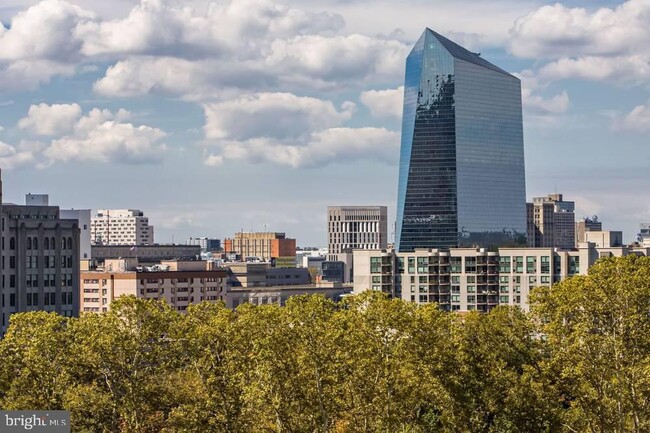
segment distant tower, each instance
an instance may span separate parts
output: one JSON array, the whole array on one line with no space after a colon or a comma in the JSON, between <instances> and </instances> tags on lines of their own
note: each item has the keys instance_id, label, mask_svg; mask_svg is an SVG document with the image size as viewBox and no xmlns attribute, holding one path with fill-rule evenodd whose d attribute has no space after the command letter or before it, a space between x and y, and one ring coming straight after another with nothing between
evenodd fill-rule
<instances>
[{"instance_id":1,"label":"distant tower","mask_svg":"<svg viewBox=\"0 0 650 433\"><path fill-rule=\"evenodd\" d=\"M398 191L396 245L398 251L412 251L416 248L445 248L461 246L503 246L524 245L526 241L526 211L521 91L519 79L430 29L426 29L407 58Z\"/></svg>"}]
</instances>

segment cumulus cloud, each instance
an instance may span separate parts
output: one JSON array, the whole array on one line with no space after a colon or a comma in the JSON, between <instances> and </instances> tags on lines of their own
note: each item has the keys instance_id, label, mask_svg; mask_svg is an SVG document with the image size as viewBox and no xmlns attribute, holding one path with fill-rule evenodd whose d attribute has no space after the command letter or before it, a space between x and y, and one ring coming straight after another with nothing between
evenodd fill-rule
<instances>
[{"instance_id":1,"label":"cumulus cloud","mask_svg":"<svg viewBox=\"0 0 650 433\"><path fill-rule=\"evenodd\" d=\"M318 130L340 125L351 118L355 111L355 105L350 102L343 103L339 112L332 102L309 97L301 97L288 93L260 93L233 100L203 105L206 117L205 133L207 139L246 140L261 137L280 139L298 139L313 130Z\"/></svg>"},{"instance_id":2,"label":"cumulus cloud","mask_svg":"<svg viewBox=\"0 0 650 433\"><path fill-rule=\"evenodd\" d=\"M12 169L17 167L34 163L35 159L34 153L28 150L22 149L21 146L14 146L0 141L0 166L4 169Z\"/></svg>"},{"instance_id":3,"label":"cumulus cloud","mask_svg":"<svg viewBox=\"0 0 650 433\"><path fill-rule=\"evenodd\" d=\"M323 12L309 12L277 4L269 0L240 0L218 3L211 3L204 13L190 7L174 7L160 0L143 0L126 18L103 22L86 22L77 27L76 36L84 42L83 52L88 55L105 54L153 54L172 55L183 58L192 58L197 56L235 54L241 58L256 54L275 38L335 31L343 28L343 20L339 15Z\"/></svg>"},{"instance_id":4,"label":"cumulus cloud","mask_svg":"<svg viewBox=\"0 0 650 433\"><path fill-rule=\"evenodd\" d=\"M621 117L614 118L614 125L615 129L632 131L637 132L650 132L650 101L645 105L638 105L628 113Z\"/></svg>"},{"instance_id":5,"label":"cumulus cloud","mask_svg":"<svg viewBox=\"0 0 650 433\"><path fill-rule=\"evenodd\" d=\"M629 0L614 8L602 8L592 11L582 8L570 8L558 3L551 6L544 6L517 20L511 31L509 46L511 52L519 57L551 60L537 71L537 77L540 82L544 83L573 78L614 83L618 85L636 85L645 84L650 81L650 46L646 43L650 38L650 3L646 0Z\"/></svg>"},{"instance_id":6,"label":"cumulus cloud","mask_svg":"<svg viewBox=\"0 0 650 433\"><path fill-rule=\"evenodd\" d=\"M342 125L352 117L356 108L352 102L344 102L339 109L330 101L284 93L260 93L222 102L204 105L206 120L204 131L209 144L217 148L218 152L210 151L205 156L205 165L218 165L227 160L242 160L250 162L266 162L293 167L317 166L336 161L363 159L391 162L396 158L396 151L399 141L396 133L382 128L349 128Z\"/></svg>"},{"instance_id":7,"label":"cumulus cloud","mask_svg":"<svg viewBox=\"0 0 650 433\"><path fill-rule=\"evenodd\" d=\"M17 125L22 129L25 129L39 135L58 135L71 131L75 123L81 114L81 107L77 104L58 104L48 105L42 102L42 104L30 106L27 117L21 118Z\"/></svg>"},{"instance_id":8,"label":"cumulus cloud","mask_svg":"<svg viewBox=\"0 0 650 433\"><path fill-rule=\"evenodd\" d=\"M370 90L361 93L360 98L361 103L367 107L373 116L381 118L390 117L401 118L402 114L402 109L404 94L404 87L401 86L396 89L376 90Z\"/></svg>"},{"instance_id":9,"label":"cumulus cloud","mask_svg":"<svg viewBox=\"0 0 650 433\"><path fill-rule=\"evenodd\" d=\"M79 104L31 105L27 115L18 122L19 128L37 135L50 137L48 142L34 141L23 141L17 146L12 146L5 143L2 147L1 157L6 159L6 165L11 168L21 164L34 163L38 168L56 162L77 161L92 161L134 164L160 162L166 149L165 145L159 143L167 134L162 130L145 125L135 125L127 121L132 114L123 108L115 112L94 108L84 115Z\"/></svg>"},{"instance_id":10,"label":"cumulus cloud","mask_svg":"<svg viewBox=\"0 0 650 433\"><path fill-rule=\"evenodd\" d=\"M128 116L128 112L121 110L114 114L108 110L102 110L94 108L87 115L78 119L71 133L52 141L50 145L43 153L51 161L69 161L73 160L84 161L113 162L133 164L160 162L165 148L159 141L166 136L165 132L159 129L143 125L138 126L122 121Z\"/></svg>"},{"instance_id":11,"label":"cumulus cloud","mask_svg":"<svg viewBox=\"0 0 650 433\"><path fill-rule=\"evenodd\" d=\"M268 162L293 168L322 166L334 162L350 162L359 160L376 161L392 164L396 162L399 144L399 135L395 132L380 128L333 128L311 133L305 141L297 142L290 142L269 138L257 138L241 141L224 141L219 144L221 152L216 154L212 153L208 154L205 163L209 165L218 165L227 160L243 160L248 162L259 163Z\"/></svg>"},{"instance_id":12,"label":"cumulus cloud","mask_svg":"<svg viewBox=\"0 0 650 433\"><path fill-rule=\"evenodd\" d=\"M74 37L74 33L78 24L94 19L93 14L65 1L59 0L44 0L13 17L10 28L0 33L0 59L10 60L27 59L44 59L55 60L59 62L77 58L83 42Z\"/></svg>"},{"instance_id":13,"label":"cumulus cloud","mask_svg":"<svg viewBox=\"0 0 650 433\"><path fill-rule=\"evenodd\" d=\"M640 49L648 53L647 41L650 36L650 4L645 0L630 0L614 8L600 8L591 13L583 8L569 8L559 3L542 7L517 20L511 32L510 49L515 55L530 58L546 57L550 58L569 57L577 55L615 55L636 53Z\"/></svg>"}]
</instances>

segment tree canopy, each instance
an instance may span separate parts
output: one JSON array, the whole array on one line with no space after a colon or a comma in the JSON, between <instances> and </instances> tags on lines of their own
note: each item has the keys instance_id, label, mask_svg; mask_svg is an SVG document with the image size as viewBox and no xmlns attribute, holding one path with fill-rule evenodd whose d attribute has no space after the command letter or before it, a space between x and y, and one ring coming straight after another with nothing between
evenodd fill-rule
<instances>
[{"instance_id":1,"label":"tree canopy","mask_svg":"<svg viewBox=\"0 0 650 433\"><path fill-rule=\"evenodd\" d=\"M0 407L7 409L59 409L71 411L73 431L84 432L362 433L505 432L650 432L650 258L630 256L600 260L586 276L575 277L548 288L536 289L531 298L531 314L512 307L499 307L488 313L444 313L432 305L419 306L372 291L336 303L319 296L291 297L286 306L245 304L233 311L220 304L193 305L183 315L161 302L124 297L113 303L110 312L69 318L43 312L15 314L0 347Z\"/></svg>"}]
</instances>

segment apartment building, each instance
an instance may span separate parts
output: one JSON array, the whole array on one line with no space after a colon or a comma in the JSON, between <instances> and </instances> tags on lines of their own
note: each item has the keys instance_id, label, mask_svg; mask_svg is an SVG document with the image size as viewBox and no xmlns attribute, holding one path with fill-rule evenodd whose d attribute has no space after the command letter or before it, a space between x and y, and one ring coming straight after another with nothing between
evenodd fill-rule
<instances>
[{"instance_id":1,"label":"apartment building","mask_svg":"<svg viewBox=\"0 0 650 433\"><path fill-rule=\"evenodd\" d=\"M101 209L97 211L96 216L91 219L91 241L93 245L131 245L154 244L154 228L150 225L148 219L141 210L133 209Z\"/></svg>"},{"instance_id":2,"label":"apartment building","mask_svg":"<svg viewBox=\"0 0 650 433\"><path fill-rule=\"evenodd\" d=\"M138 265L138 259L131 258L127 259L107 259L102 270L81 272L81 312L107 312L112 302L120 296L131 295L146 299L163 299L176 310L183 311L190 305L205 301L212 302L225 301L227 274L226 270L209 270L206 261L163 261L159 264L147 267Z\"/></svg>"},{"instance_id":3,"label":"apartment building","mask_svg":"<svg viewBox=\"0 0 650 433\"><path fill-rule=\"evenodd\" d=\"M436 303L445 311L470 311L475 310L487 312L498 305L516 305L528 311L528 299L531 289L540 286L548 286L575 275L587 273L589 268L601 257L622 256L629 254L649 255L650 249L617 246L605 243L607 239L617 240L616 236L603 235L601 247L591 242L580 244L580 248L572 250L563 250L551 248L500 248L497 253L483 249L463 248L446 250L430 249L418 249L410 253L397 253L391 250L354 251L354 293L360 293L366 290L378 290L399 298L421 304Z\"/></svg>"}]
</instances>

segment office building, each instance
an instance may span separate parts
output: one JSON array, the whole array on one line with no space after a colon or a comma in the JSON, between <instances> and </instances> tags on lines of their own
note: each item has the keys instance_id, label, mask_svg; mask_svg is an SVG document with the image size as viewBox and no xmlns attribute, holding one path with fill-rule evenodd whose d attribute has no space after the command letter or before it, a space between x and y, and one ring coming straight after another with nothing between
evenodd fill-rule
<instances>
[{"instance_id":1,"label":"office building","mask_svg":"<svg viewBox=\"0 0 650 433\"><path fill-rule=\"evenodd\" d=\"M17 312L38 311L51 311L68 317L79 315L79 280L80 262L79 251L80 245L79 236L80 232L77 220L63 219L57 206L50 206L46 195L27 195L26 200L27 205L4 203L0 205L0 212L2 219L2 249L1 253L2 271L2 335L6 331L10 315ZM2 195L2 184L0 180L0 203Z\"/></svg>"},{"instance_id":2,"label":"office building","mask_svg":"<svg viewBox=\"0 0 650 433\"><path fill-rule=\"evenodd\" d=\"M295 266L296 246L296 239L286 238L285 233L269 232L237 232L233 239L224 239L224 253L234 255L244 261L248 260L261 261L265 262L274 259L283 258L288 259L292 258Z\"/></svg>"},{"instance_id":3,"label":"office building","mask_svg":"<svg viewBox=\"0 0 650 433\"><path fill-rule=\"evenodd\" d=\"M148 219L141 210L133 209L102 209L97 211L96 216L91 219L91 241L93 245L131 245L154 244L154 227L149 225Z\"/></svg>"},{"instance_id":4,"label":"office building","mask_svg":"<svg viewBox=\"0 0 650 433\"><path fill-rule=\"evenodd\" d=\"M526 245L526 204L520 80L514 76L430 29L426 29L407 58L398 189L395 249L402 252L423 248L452 248L460 246L503 246Z\"/></svg>"},{"instance_id":5,"label":"office building","mask_svg":"<svg viewBox=\"0 0 650 433\"><path fill-rule=\"evenodd\" d=\"M340 260L339 254L348 253L356 249L383 249L387 247L387 206L331 206L327 208L328 214L327 220L328 228L328 260L333 261Z\"/></svg>"},{"instance_id":6,"label":"office building","mask_svg":"<svg viewBox=\"0 0 650 433\"><path fill-rule=\"evenodd\" d=\"M546 247L553 247L567 249L575 248L576 242L575 203L571 201L563 201L563 194L550 194L545 197L538 197L534 198L532 203L527 203L528 246L533 248Z\"/></svg>"},{"instance_id":7,"label":"office building","mask_svg":"<svg viewBox=\"0 0 650 433\"><path fill-rule=\"evenodd\" d=\"M593 217L584 218L576 222L576 226L575 230L576 236L576 246L580 243L585 242L585 233L591 231L602 231L602 223L595 214Z\"/></svg>"}]
</instances>

